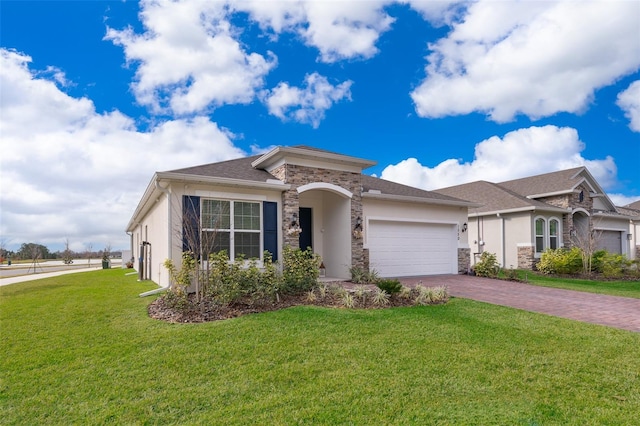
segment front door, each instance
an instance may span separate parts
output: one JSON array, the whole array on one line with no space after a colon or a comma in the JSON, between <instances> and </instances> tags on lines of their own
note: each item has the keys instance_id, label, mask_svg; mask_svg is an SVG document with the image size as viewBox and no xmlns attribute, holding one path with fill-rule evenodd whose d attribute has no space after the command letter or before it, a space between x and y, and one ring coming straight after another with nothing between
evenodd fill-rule
<instances>
[{"instance_id":1,"label":"front door","mask_svg":"<svg viewBox=\"0 0 640 426\"><path fill-rule=\"evenodd\" d=\"M299 236L299 246L302 250L306 250L308 248L313 248L312 241L312 208L307 208L301 207L299 209L299 213L300 227L303 229Z\"/></svg>"}]
</instances>

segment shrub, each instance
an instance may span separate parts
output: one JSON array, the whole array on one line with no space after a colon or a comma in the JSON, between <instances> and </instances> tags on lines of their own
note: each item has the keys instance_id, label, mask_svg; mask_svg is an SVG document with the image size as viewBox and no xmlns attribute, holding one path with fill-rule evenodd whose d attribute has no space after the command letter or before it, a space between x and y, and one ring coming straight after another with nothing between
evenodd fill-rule
<instances>
[{"instance_id":1,"label":"shrub","mask_svg":"<svg viewBox=\"0 0 640 426\"><path fill-rule=\"evenodd\" d=\"M366 271L362 268L357 266L353 266L349 268L349 271L351 276L351 280L352 282L357 284L361 284L366 282Z\"/></svg>"},{"instance_id":2,"label":"shrub","mask_svg":"<svg viewBox=\"0 0 640 426\"><path fill-rule=\"evenodd\" d=\"M519 281L518 272L517 270L512 267L508 269L503 269L504 276L507 280L514 281Z\"/></svg>"},{"instance_id":3,"label":"shrub","mask_svg":"<svg viewBox=\"0 0 640 426\"><path fill-rule=\"evenodd\" d=\"M608 254L606 250L597 250L592 254L591 265L591 271L600 273L604 272L603 267L604 259L607 255Z\"/></svg>"},{"instance_id":4,"label":"shrub","mask_svg":"<svg viewBox=\"0 0 640 426\"><path fill-rule=\"evenodd\" d=\"M386 291L380 288L378 288L374 293L372 299L374 305L379 306L385 306L389 304L390 298L390 294Z\"/></svg>"},{"instance_id":5,"label":"shrub","mask_svg":"<svg viewBox=\"0 0 640 426\"><path fill-rule=\"evenodd\" d=\"M493 278L496 278L500 269L495 253L483 252L480 256L480 260L474 265L474 269L477 276Z\"/></svg>"},{"instance_id":6,"label":"shrub","mask_svg":"<svg viewBox=\"0 0 640 426\"><path fill-rule=\"evenodd\" d=\"M377 287L382 290L383 290L390 295L401 292L402 286L399 280L395 279L384 279L376 283Z\"/></svg>"},{"instance_id":7,"label":"shrub","mask_svg":"<svg viewBox=\"0 0 640 426\"><path fill-rule=\"evenodd\" d=\"M186 293L187 289L191 284L197 269L197 262L193 253L188 251L182 253L182 263L179 271L170 259L166 259L163 264L168 271L172 282L175 286L172 285L171 291Z\"/></svg>"},{"instance_id":8,"label":"shrub","mask_svg":"<svg viewBox=\"0 0 640 426\"><path fill-rule=\"evenodd\" d=\"M375 269L371 268L370 270L365 273L365 281L368 283L375 283L380 280L378 272Z\"/></svg>"},{"instance_id":9,"label":"shrub","mask_svg":"<svg viewBox=\"0 0 640 426\"><path fill-rule=\"evenodd\" d=\"M622 277L632 264L624 255L607 253L601 260L602 265L601 265L603 276L607 278L618 278Z\"/></svg>"},{"instance_id":10,"label":"shrub","mask_svg":"<svg viewBox=\"0 0 640 426\"><path fill-rule=\"evenodd\" d=\"M356 284L360 284L375 283L380 279L378 273L375 269L365 270L364 268L357 266L350 266L349 270L351 277L351 281Z\"/></svg>"},{"instance_id":11,"label":"shrub","mask_svg":"<svg viewBox=\"0 0 640 426\"><path fill-rule=\"evenodd\" d=\"M347 308L354 308L355 306L355 301L354 297L350 293L345 291L341 296L340 299L343 306Z\"/></svg>"},{"instance_id":12,"label":"shrub","mask_svg":"<svg viewBox=\"0 0 640 426\"><path fill-rule=\"evenodd\" d=\"M365 285L359 285L355 287L354 292L355 297L359 298L361 303L363 307L366 306L366 297L369 292L369 291Z\"/></svg>"},{"instance_id":13,"label":"shrub","mask_svg":"<svg viewBox=\"0 0 640 426\"><path fill-rule=\"evenodd\" d=\"M540 260L536 266L539 271L546 274L575 274L580 272L583 268L582 257L582 253L580 249L576 247L569 250L561 248L559 249L549 249L542 253Z\"/></svg>"},{"instance_id":14,"label":"shrub","mask_svg":"<svg viewBox=\"0 0 640 426\"><path fill-rule=\"evenodd\" d=\"M294 249L289 246L285 246L283 252L283 291L295 293L307 291L314 287L317 283L319 275L320 258L309 248L305 250L298 249Z\"/></svg>"}]
</instances>

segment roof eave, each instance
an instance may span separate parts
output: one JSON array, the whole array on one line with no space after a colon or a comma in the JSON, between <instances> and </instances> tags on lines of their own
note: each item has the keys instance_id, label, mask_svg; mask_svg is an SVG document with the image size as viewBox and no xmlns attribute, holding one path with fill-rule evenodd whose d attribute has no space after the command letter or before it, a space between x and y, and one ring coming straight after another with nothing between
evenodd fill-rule
<instances>
[{"instance_id":1,"label":"roof eave","mask_svg":"<svg viewBox=\"0 0 640 426\"><path fill-rule=\"evenodd\" d=\"M387 194L380 194L367 192L363 192L361 197L372 199L391 201L396 201L416 203L432 204L441 205L463 207L472 208L479 207L482 205L462 200L445 200L434 198L419 197Z\"/></svg>"},{"instance_id":2,"label":"roof eave","mask_svg":"<svg viewBox=\"0 0 640 426\"><path fill-rule=\"evenodd\" d=\"M532 211L530 212L541 211L559 213L569 213L569 211L561 208L555 207L549 207L549 208L537 206L526 206L517 208L509 209L494 210L485 212L470 212L468 217L489 216L500 214L518 213L523 212Z\"/></svg>"},{"instance_id":3,"label":"roof eave","mask_svg":"<svg viewBox=\"0 0 640 426\"><path fill-rule=\"evenodd\" d=\"M155 198L154 194L161 191L157 190L156 182L158 182L158 173L155 173L152 178L145 191L132 216L128 223L126 228L126 232L132 232L137 224L140 216L147 211L146 206L149 201L150 200Z\"/></svg>"},{"instance_id":4,"label":"roof eave","mask_svg":"<svg viewBox=\"0 0 640 426\"><path fill-rule=\"evenodd\" d=\"M251 163L252 167L261 169L265 169L280 156L283 156L289 154L296 155L305 158L316 159L321 159L359 167L364 170L377 164L377 162L360 158L320 151L312 151L303 148L287 147L277 147L263 155Z\"/></svg>"},{"instance_id":5,"label":"roof eave","mask_svg":"<svg viewBox=\"0 0 640 426\"><path fill-rule=\"evenodd\" d=\"M156 173L158 180L167 180L175 182L184 182L210 184L214 184L226 186L233 186L249 188L253 188L284 191L290 189L292 185L283 183L274 178L272 182L266 181L257 181L241 179L217 177L213 176L204 176L171 172Z\"/></svg>"},{"instance_id":6,"label":"roof eave","mask_svg":"<svg viewBox=\"0 0 640 426\"><path fill-rule=\"evenodd\" d=\"M156 172L147 187L127 226L126 231L131 232L139 222L139 218L145 214L148 210L147 206L150 200L156 199L161 192L157 186L161 181L199 183L204 184L212 184L226 186L242 187L247 188L284 191L290 189L291 185L282 183L276 183L276 179L272 182L252 181L248 180L196 175L172 172Z\"/></svg>"}]
</instances>

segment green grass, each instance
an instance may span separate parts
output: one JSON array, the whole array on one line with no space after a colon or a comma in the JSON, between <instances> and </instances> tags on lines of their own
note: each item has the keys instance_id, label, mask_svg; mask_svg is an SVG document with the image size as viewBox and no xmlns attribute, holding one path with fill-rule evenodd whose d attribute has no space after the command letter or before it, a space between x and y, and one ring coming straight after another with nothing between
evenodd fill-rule
<instances>
[{"instance_id":1,"label":"green grass","mask_svg":"<svg viewBox=\"0 0 640 426\"><path fill-rule=\"evenodd\" d=\"M460 299L453 299L446 305L366 311L301 307L206 324L168 324L147 318L146 305L152 300L137 298L138 293L155 287L119 270L100 270L0 287L1 352L0 363L0 419L2 424L481 424L540 425L634 424L640 411L640 370L638 362L639 334Z\"/></svg>"},{"instance_id":2,"label":"green grass","mask_svg":"<svg viewBox=\"0 0 640 426\"><path fill-rule=\"evenodd\" d=\"M630 281L632 280L620 281L608 281L577 279L562 277L554 277L530 272L527 272L525 277L525 271L518 271L519 278L527 281L527 283L541 286L558 288L618 296L636 298L640 298L640 280Z\"/></svg>"}]
</instances>

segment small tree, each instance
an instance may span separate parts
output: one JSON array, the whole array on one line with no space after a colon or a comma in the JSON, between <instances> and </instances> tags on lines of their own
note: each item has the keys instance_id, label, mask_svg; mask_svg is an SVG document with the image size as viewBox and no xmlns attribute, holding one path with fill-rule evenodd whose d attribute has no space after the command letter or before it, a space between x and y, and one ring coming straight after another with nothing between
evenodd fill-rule
<instances>
[{"instance_id":1,"label":"small tree","mask_svg":"<svg viewBox=\"0 0 640 426\"><path fill-rule=\"evenodd\" d=\"M597 245L601 238L602 232L594 229L593 221L589 217L588 222L586 222L572 230L570 239L573 247L577 247L581 250L583 271L584 275L591 275L592 267L593 256L597 249Z\"/></svg>"},{"instance_id":2,"label":"small tree","mask_svg":"<svg viewBox=\"0 0 640 426\"><path fill-rule=\"evenodd\" d=\"M88 261L88 265L90 266L92 254L93 245L92 243L88 243L87 245L86 252Z\"/></svg>"},{"instance_id":3,"label":"small tree","mask_svg":"<svg viewBox=\"0 0 640 426\"><path fill-rule=\"evenodd\" d=\"M62 256L64 264L69 264L73 263L73 254L71 250L70 249L70 245L69 240L67 237L65 240L65 249Z\"/></svg>"}]
</instances>

